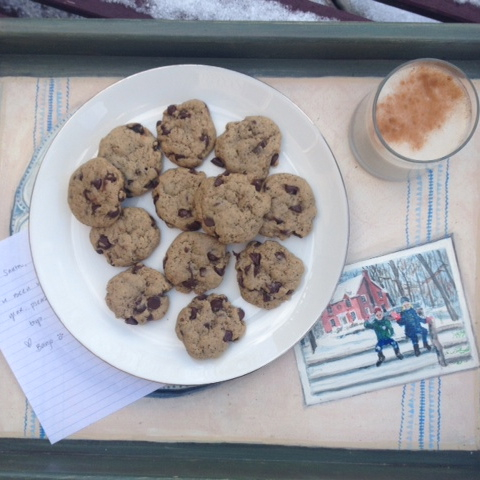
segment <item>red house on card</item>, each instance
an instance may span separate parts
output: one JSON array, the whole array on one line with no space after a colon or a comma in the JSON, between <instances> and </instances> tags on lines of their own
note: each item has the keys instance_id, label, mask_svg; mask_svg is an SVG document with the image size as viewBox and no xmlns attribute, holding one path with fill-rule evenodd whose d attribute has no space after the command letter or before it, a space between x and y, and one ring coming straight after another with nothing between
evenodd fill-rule
<instances>
[{"instance_id":1,"label":"red house on card","mask_svg":"<svg viewBox=\"0 0 480 480\"><path fill-rule=\"evenodd\" d=\"M374 307L379 306L388 311L392 306L387 291L372 280L365 269L361 274L345 281L339 284L336 289L333 297L325 310L321 314L321 318L325 334L329 333L338 328L350 325L355 322L363 322L369 319L373 313Z\"/></svg>"}]
</instances>

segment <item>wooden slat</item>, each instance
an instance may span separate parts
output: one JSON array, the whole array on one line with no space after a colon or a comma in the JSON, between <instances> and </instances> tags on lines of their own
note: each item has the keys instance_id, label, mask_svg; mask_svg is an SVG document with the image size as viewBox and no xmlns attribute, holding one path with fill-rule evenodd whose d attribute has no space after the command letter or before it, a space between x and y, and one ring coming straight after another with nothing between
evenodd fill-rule
<instances>
[{"instance_id":1,"label":"wooden slat","mask_svg":"<svg viewBox=\"0 0 480 480\"><path fill-rule=\"evenodd\" d=\"M65 440L52 446L45 440L0 438L0 479L34 479L55 480L75 479L104 480L108 478L122 478L131 480L160 479L220 479L241 480L250 479L267 480L271 479L284 480L329 480L333 479L352 480L404 480L408 479L437 480L470 479L478 478L480 455L478 451L404 451L336 449L246 444L207 444L89 441Z\"/></svg>"},{"instance_id":2,"label":"wooden slat","mask_svg":"<svg viewBox=\"0 0 480 480\"><path fill-rule=\"evenodd\" d=\"M100 0L32 0L37 3L49 6L70 13L89 18L135 19L151 19L152 17L146 14L140 13L133 9L121 4L103 2Z\"/></svg>"},{"instance_id":3,"label":"wooden slat","mask_svg":"<svg viewBox=\"0 0 480 480\"><path fill-rule=\"evenodd\" d=\"M469 3L460 3L453 0L376 0L382 3L431 18L443 22L470 23L480 23L480 7Z\"/></svg>"},{"instance_id":4,"label":"wooden slat","mask_svg":"<svg viewBox=\"0 0 480 480\"><path fill-rule=\"evenodd\" d=\"M411 23L386 24L379 22L311 22L306 23L254 22L193 22L150 20L87 19L83 20L17 19L0 19L0 75L48 76L89 75L126 76L149 68L180 63L198 63L220 66L243 72L253 76L313 76L336 75L346 76L385 75L402 62L423 56L450 60L461 68L472 78L480 78L480 24L438 23L421 24Z\"/></svg>"}]
</instances>

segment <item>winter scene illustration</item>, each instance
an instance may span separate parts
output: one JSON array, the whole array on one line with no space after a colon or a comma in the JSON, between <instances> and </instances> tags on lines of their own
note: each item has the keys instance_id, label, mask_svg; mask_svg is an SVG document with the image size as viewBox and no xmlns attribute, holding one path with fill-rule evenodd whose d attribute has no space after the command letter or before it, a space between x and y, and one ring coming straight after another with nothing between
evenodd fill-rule
<instances>
[{"instance_id":1,"label":"winter scene illustration","mask_svg":"<svg viewBox=\"0 0 480 480\"><path fill-rule=\"evenodd\" d=\"M331 300L311 330L295 347L296 359L307 405L319 403L441 375L478 367L478 355L451 236L437 241L348 266L344 270Z\"/></svg>"}]
</instances>

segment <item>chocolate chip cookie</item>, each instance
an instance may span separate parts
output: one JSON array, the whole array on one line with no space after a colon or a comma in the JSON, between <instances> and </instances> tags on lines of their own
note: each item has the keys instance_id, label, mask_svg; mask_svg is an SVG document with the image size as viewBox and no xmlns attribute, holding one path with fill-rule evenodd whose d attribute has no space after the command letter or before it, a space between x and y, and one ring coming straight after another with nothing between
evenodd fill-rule
<instances>
[{"instance_id":1,"label":"chocolate chip cookie","mask_svg":"<svg viewBox=\"0 0 480 480\"><path fill-rule=\"evenodd\" d=\"M79 166L70 177L68 188L68 202L70 209L77 220L88 226L95 227L106 227L116 222L122 211L122 202L126 196L124 188L124 178L120 170L105 159L100 157L96 157Z\"/></svg>"},{"instance_id":2,"label":"chocolate chip cookie","mask_svg":"<svg viewBox=\"0 0 480 480\"><path fill-rule=\"evenodd\" d=\"M169 307L169 300L167 293L172 287L161 272L139 263L113 277L107 284L107 288L106 301L107 305L117 318L123 318L127 324L134 325L144 324L149 321L158 320L164 317Z\"/></svg>"},{"instance_id":3,"label":"chocolate chip cookie","mask_svg":"<svg viewBox=\"0 0 480 480\"><path fill-rule=\"evenodd\" d=\"M264 243L256 241L250 242L244 250L237 254L235 266L237 273L237 279L241 294L244 300L258 307L265 309L274 309L290 298L300 284L304 271L303 262L285 247L274 240L268 240Z\"/></svg>"},{"instance_id":4,"label":"chocolate chip cookie","mask_svg":"<svg viewBox=\"0 0 480 480\"><path fill-rule=\"evenodd\" d=\"M134 207L128 207L123 209L122 213L114 224L108 227L95 227L91 229L89 237L90 241L96 252L103 255L109 264L121 267L130 266L146 259L160 243L161 233L155 221L149 213L142 208Z\"/></svg>"},{"instance_id":5,"label":"chocolate chip cookie","mask_svg":"<svg viewBox=\"0 0 480 480\"><path fill-rule=\"evenodd\" d=\"M268 176L263 186L263 190L271 197L271 206L270 210L266 215L260 233L265 236L285 239L293 235L302 238L311 232L313 225L313 221L317 212L314 195L310 186L306 180L296 175L287 173L280 173Z\"/></svg>"},{"instance_id":6,"label":"chocolate chip cookie","mask_svg":"<svg viewBox=\"0 0 480 480\"><path fill-rule=\"evenodd\" d=\"M201 229L201 224L196 218L194 200L195 193L203 179L206 179L206 174L193 169L188 169L180 167L168 170L160 175L159 179L159 183L152 192L157 215L171 228L178 228L184 231L195 231Z\"/></svg>"},{"instance_id":7,"label":"chocolate chip cookie","mask_svg":"<svg viewBox=\"0 0 480 480\"><path fill-rule=\"evenodd\" d=\"M100 141L99 150L99 155L107 159L123 173L125 178L125 187L128 197L133 197L141 195L155 187L158 182L158 177L162 168L162 155L159 142L153 134L145 127L139 123L130 123L115 128Z\"/></svg>"},{"instance_id":8,"label":"chocolate chip cookie","mask_svg":"<svg viewBox=\"0 0 480 480\"><path fill-rule=\"evenodd\" d=\"M227 244L248 242L253 239L258 233L263 223L263 217L270 210L271 200L269 195L262 191L258 191L256 185L245 175L237 173L231 174L227 172L216 177L208 177L201 184L195 196L195 204L197 216L205 232L217 238L222 243Z\"/></svg>"},{"instance_id":9,"label":"chocolate chip cookie","mask_svg":"<svg viewBox=\"0 0 480 480\"><path fill-rule=\"evenodd\" d=\"M184 344L189 355L196 359L204 359L217 358L229 347L230 343L237 341L244 335L246 328L243 310L231 304L225 295L217 294L196 296L186 307L181 310L178 316L176 326L176 333L178 337Z\"/></svg>"},{"instance_id":10,"label":"chocolate chip cookie","mask_svg":"<svg viewBox=\"0 0 480 480\"><path fill-rule=\"evenodd\" d=\"M194 99L182 103L170 105L164 112L161 121L157 122L157 135L164 153L169 160L181 167L192 168L198 167L213 149L216 141L216 130L208 106L202 101Z\"/></svg>"},{"instance_id":11,"label":"chocolate chip cookie","mask_svg":"<svg viewBox=\"0 0 480 480\"><path fill-rule=\"evenodd\" d=\"M270 167L278 164L282 138L280 130L276 123L267 117L261 116L249 116L241 121L227 123L225 130L218 138L216 143L214 163L219 166L223 166L228 172L248 174L251 178L263 180L269 173Z\"/></svg>"},{"instance_id":12,"label":"chocolate chip cookie","mask_svg":"<svg viewBox=\"0 0 480 480\"><path fill-rule=\"evenodd\" d=\"M178 291L185 293L194 292L199 295L218 286L222 281L230 258L230 254L225 246L213 237L201 232L182 232L173 241L166 253L163 264L165 275Z\"/></svg>"}]
</instances>

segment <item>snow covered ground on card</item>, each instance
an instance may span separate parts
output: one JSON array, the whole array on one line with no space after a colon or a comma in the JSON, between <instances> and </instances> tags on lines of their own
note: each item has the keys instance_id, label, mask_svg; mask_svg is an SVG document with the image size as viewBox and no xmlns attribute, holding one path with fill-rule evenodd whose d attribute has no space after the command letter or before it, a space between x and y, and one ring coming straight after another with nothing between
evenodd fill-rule
<instances>
[{"instance_id":1,"label":"snow covered ground on card","mask_svg":"<svg viewBox=\"0 0 480 480\"><path fill-rule=\"evenodd\" d=\"M476 367L477 363L475 348L468 334L463 320L452 321L444 308L435 312L435 325L440 343L443 348L443 354L447 364L443 366L439 363L440 358L434 346L430 351L423 347L421 337L419 341L421 352L420 356L415 356L412 343L405 335L403 327L393 323L394 338L399 344L403 359L397 359L391 346L386 346L382 349L386 359L380 366L376 366L378 356L374 349L377 341L373 330L368 330L360 323L333 333L324 334L315 340L314 350L307 337L296 346L297 360L307 401L313 403L347 397L370 391ZM433 344L429 334L428 343Z\"/></svg>"}]
</instances>

